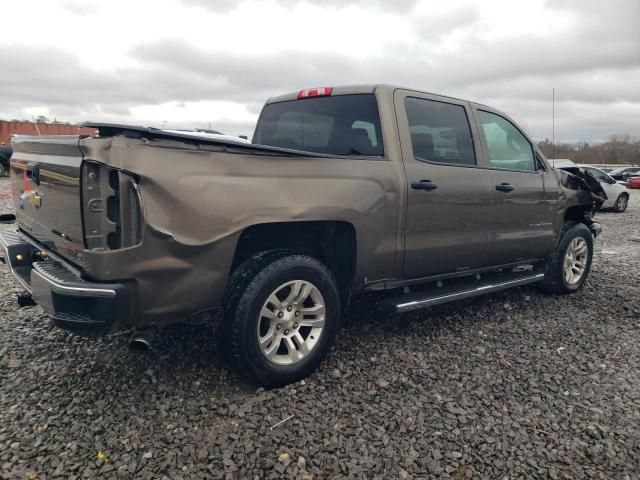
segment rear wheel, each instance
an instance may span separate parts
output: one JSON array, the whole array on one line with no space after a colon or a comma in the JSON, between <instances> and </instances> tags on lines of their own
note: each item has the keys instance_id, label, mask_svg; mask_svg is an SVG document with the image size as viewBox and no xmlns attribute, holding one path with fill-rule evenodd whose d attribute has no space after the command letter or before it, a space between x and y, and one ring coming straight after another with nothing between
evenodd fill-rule
<instances>
[{"instance_id":1,"label":"rear wheel","mask_svg":"<svg viewBox=\"0 0 640 480\"><path fill-rule=\"evenodd\" d=\"M613 208L615 212L620 213L624 212L626 209L628 205L628 195L624 193L622 193L617 199L615 203Z\"/></svg>"},{"instance_id":2,"label":"rear wheel","mask_svg":"<svg viewBox=\"0 0 640 480\"><path fill-rule=\"evenodd\" d=\"M4 176L6 172L5 171L4 165L0 164L0 177Z\"/></svg>"},{"instance_id":3,"label":"rear wheel","mask_svg":"<svg viewBox=\"0 0 640 480\"><path fill-rule=\"evenodd\" d=\"M303 255L283 255L265 255L262 260L249 259L235 271L229 285L235 285L234 291L228 295L220 341L227 352L227 357L233 367L251 381L266 387L277 387L297 381L307 376L317 368L333 344L339 322L340 310L339 296L335 281L329 270L319 260ZM245 280L238 283L238 277Z\"/></svg>"},{"instance_id":4,"label":"rear wheel","mask_svg":"<svg viewBox=\"0 0 640 480\"><path fill-rule=\"evenodd\" d=\"M545 276L543 281L539 284L541 289L548 293L571 293L580 289L586 280L591 267L593 252L593 238L588 227L581 223L569 223L564 226L559 244L555 251L549 258L545 264L544 269Z\"/></svg>"}]
</instances>

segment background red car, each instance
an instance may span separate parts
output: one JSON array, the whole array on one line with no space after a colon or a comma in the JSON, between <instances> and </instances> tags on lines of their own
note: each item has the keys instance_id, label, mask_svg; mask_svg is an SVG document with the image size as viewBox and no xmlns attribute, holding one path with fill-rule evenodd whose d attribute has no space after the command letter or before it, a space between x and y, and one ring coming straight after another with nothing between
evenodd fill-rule
<instances>
[{"instance_id":1,"label":"background red car","mask_svg":"<svg viewBox=\"0 0 640 480\"><path fill-rule=\"evenodd\" d=\"M636 189L640 189L640 176L635 176L627 179L626 186L628 188Z\"/></svg>"}]
</instances>

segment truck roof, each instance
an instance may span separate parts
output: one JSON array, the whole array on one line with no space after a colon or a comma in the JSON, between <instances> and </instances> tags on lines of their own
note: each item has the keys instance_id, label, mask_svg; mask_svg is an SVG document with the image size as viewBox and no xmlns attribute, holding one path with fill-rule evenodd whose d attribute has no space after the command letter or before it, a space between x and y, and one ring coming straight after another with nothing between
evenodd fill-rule
<instances>
[{"instance_id":1,"label":"truck roof","mask_svg":"<svg viewBox=\"0 0 640 480\"><path fill-rule=\"evenodd\" d=\"M357 85L329 86L323 88L332 88L331 96L355 94L369 94L374 93L378 90L387 90L390 94L396 90L405 90L418 92L459 101L470 102L478 105L482 105L472 101L455 97L440 94L412 88L388 84L361 84ZM305 89L297 91L291 92L269 98L265 104L294 100L298 99L298 95Z\"/></svg>"}]
</instances>

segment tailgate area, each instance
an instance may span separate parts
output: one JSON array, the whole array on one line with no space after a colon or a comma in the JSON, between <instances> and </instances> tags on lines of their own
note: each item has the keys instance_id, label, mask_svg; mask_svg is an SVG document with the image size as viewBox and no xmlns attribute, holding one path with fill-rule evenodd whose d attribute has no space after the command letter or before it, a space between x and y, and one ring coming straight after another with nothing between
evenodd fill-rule
<instances>
[{"instance_id":1,"label":"tailgate area","mask_svg":"<svg viewBox=\"0 0 640 480\"><path fill-rule=\"evenodd\" d=\"M78 145L79 136L32 137L28 136L16 136L11 140L14 151L11 161L11 186L17 223L20 228L49 249L75 260L75 253L84 247L83 241L80 182L82 155Z\"/></svg>"},{"instance_id":2,"label":"tailgate area","mask_svg":"<svg viewBox=\"0 0 640 480\"><path fill-rule=\"evenodd\" d=\"M19 284L26 291L21 294L23 299L30 297L47 312L54 325L80 334L103 334L112 332L128 322L131 304L131 287L121 283L103 283L93 282L83 279L79 271L52 252L47 250L26 235L18 231L0 232L0 259L7 264Z\"/></svg>"}]
</instances>

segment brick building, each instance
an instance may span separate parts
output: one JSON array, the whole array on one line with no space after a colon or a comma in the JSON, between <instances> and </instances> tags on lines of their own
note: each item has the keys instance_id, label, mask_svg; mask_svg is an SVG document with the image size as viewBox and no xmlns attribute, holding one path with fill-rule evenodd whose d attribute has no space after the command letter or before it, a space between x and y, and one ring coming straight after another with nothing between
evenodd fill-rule
<instances>
[{"instance_id":1,"label":"brick building","mask_svg":"<svg viewBox=\"0 0 640 480\"><path fill-rule=\"evenodd\" d=\"M19 122L0 120L0 144L9 144L11 135L17 134L28 135L76 135L80 134L87 135L92 135L96 130L92 128L83 128L76 125L55 124L45 123Z\"/></svg>"}]
</instances>

